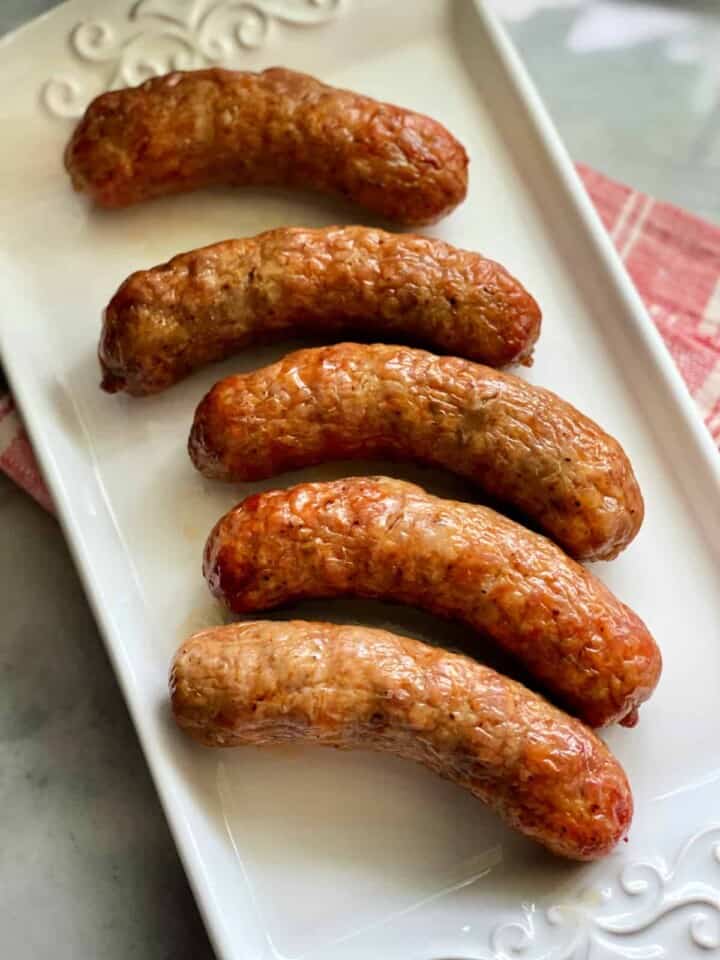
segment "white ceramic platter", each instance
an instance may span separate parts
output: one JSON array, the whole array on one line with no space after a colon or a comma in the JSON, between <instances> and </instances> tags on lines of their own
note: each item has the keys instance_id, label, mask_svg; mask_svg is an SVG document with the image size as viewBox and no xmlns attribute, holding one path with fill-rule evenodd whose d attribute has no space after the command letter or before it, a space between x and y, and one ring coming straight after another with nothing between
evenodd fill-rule
<instances>
[{"instance_id":1,"label":"white ceramic platter","mask_svg":"<svg viewBox=\"0 0 720 960\"><path fill-rule=\"evenodd\" d=\"M294 0L145 0L139 3L73 0L0 45L2 291L0 329L3 360L36 445L217 953L226 960L438 960L446 958L700 958L720 950L720 594L718 590L720 517L718 458L667 355L622 271L531 86L495 22L472 0ZM221 620L199 573L202 542L216 518L255 485L232 488L203 481L189 463L184 446L195 403L218 376L271 361L289 346L250 351L150 400L136 401L101 394L95 353L101 309L125 275L195 246L276 226L359 221L363 213L316 197L275 191L210 190L117 212L99 212L72 192L60 160L76 114L106 86L137 82L147 73L217 61L251 70L280 63L434 115L464 141L471 155L471 190L464 205L430 232L463 247L482 250L506 263L540 299L546 321L530 378L564 395L621 439L632 457L646 496L647 520L638 540L615 562L597 572L648 621L664 651L664 679L635 730L611 730L607 736L634 783L637 811L630 841L594 867L561 863L510 832L465 793L406 762L369 755L296 748L211 753L188 742L173 729L167 706L166 673L175 646L195 627ZM357 603L313 603L292 611L295 615L382 624L423 637L459 645L468 632L403 608ZM282 477L276 483L383 469L417 479L432 490L469 494L436 472L354 463Z\"/></svg>"}]
</instances>

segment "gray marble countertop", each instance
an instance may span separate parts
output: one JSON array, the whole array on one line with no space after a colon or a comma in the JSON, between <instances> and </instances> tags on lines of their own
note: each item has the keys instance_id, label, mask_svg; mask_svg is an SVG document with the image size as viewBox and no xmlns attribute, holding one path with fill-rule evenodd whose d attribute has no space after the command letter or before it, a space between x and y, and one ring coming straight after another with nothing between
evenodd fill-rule
<instances>
[{"instance_id":1,"label":"gray marble countertop","mask_svg":"<svg viewBox=\"0 0 720 960\"><path fill-rule=\"evenodd\" d=\"M162 958L202 960L213 956L176 853L123 702L57 522L0 475L0 602L5 632L0 652L0 916L2 920L2 956L14 960L115 960ZM720 222L720 6L716 0L647 0L496 0L573 156L635 186ZM55 5L51 0L0 0L0 34Z\"/></svg>"}]
</instances>

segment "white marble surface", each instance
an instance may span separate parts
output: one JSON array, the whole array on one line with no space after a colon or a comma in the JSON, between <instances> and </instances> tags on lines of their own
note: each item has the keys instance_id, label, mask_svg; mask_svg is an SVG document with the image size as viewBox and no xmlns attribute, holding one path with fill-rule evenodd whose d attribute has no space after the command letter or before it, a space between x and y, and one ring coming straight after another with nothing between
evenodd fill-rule
<instances>
[{"instance_id":1,"label":"white marble surface","mask_svg":"<svg viewBox=\"0 0 720 960\"><path fill-rule=\"evenodd\" d=\"M3 956L15 960L161 958L202 960L212 955L100 639L56 522L4 479L0 477L0 608L3 612L4 637L0 649L0 909ZM634 185L720 222L720 57L720 5L716 0L642 3L635 0L496 0L573 156ZM54 5L46 0L0 0L0 34Z\"/></svg>"},{"instance_id":2,"label":"white marble surface","mask_svg":"<svg viewBox=\"0 0 720 960\"><path fill-rule=\"evenodd\" d=\"M711 0L491 0L504 14L512 35L556 123L572 157L651 194L687 208L720 224L720 1Z\"/></svg>"}]
</instances>

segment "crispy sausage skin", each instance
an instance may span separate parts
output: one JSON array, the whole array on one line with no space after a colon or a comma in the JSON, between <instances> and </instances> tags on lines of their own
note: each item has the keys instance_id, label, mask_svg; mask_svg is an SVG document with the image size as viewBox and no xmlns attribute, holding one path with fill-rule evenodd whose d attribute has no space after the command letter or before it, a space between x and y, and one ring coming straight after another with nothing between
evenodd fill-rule
<instances>
[{"instance_id":1,"label":"crispy sausage skin","mask_svg":"<svg viewBox=\"0 0 720 960\"><path fill-rule=\"evenodd\" d=\"M277 363L251 373L227 377L214 386L197 408L188 447L194 464L205 476L225 480L258 480L285 471L337 459L382 457L411 460L444 467L469 478L496 500L517 507L578 560L611 559L636 535L643 518L643 500L630 463L620 445L597 425L554 394L515 377L453 357L442 357L403 346L343 344L294 352Z\"/></svg>"},{"instance_id":2,"label":"crispy sausage skin","mask_svg":"<svg viewBox=\"0 0 720 960\"><path fill-rule=\"evenodd\" d=\"M476 253L460 250L436 239L357 226L320 228L278 228L248 239L229 240L177 256L166 264L132 274L120 287L105 311L99 354L103 374L102 389L144 395L165 389L197 367L232 354L248 344L300 334L321 334L336 339L348 330L368 331L386 338L418 340L441 350L500 366L529 360L540 329L541 313L534 300L502 266Z\"/></svg>"},{"instance_id":3,"label":"crispy sausage skin","mask_svg":"<svg viewBox=\"0 0 720 960\"><path fill-rule=\"evenodd\" d=\"M304 598L350 595L399 601L466 622L515 657L564 706L593 727L619 721L631 726L637 719L637 707L650 695L660 675L660 652L643 622L596 578L547 539L487 508L432 497L416 485L380 477L360 477L325 483L310 483L250 496L218 521L205 546L204 573L212 593L239 614L269 609Z\"/></svg>"},{"instance_id":4,"label":"crispy sausage skin","mask_svg":"<svg viewBox=\"0 0 720 960\"><path fill-rule=\"evenodd\" d=\"M591 860L605 855L628 832L634 804L625 773L604 744L587 728L515 682L466 657L383 631L360 627L295 621L240 623L206 630L190 638L177 652L170 675L172 707L177 724L192 737L208 746L256 745L286 741L304 741L340 748L370 748L413 760L461 786L499 813L507 823L557 854L577 860Z\"/></svg>"},{"instance_id":5,"label":"crispy sausage skin","mask_svg":"<svg viewBox=\"0 0 720 960\"><path fill-rule=\"evenodd\" d=\"M426 116L355 93L330 87L307 75L278 67L255 73L213 68L186 72L175 72L148 80L139 86L104 93L91 103L66 148L65 163L76 189L87 192L101 206L118 208L164 194L189 191L212 184L296 186L346 197L380 216L409 225L430 224L448 213L466 197L468 159L464 148L440 123Z\"/></svg>"}]
</instances>

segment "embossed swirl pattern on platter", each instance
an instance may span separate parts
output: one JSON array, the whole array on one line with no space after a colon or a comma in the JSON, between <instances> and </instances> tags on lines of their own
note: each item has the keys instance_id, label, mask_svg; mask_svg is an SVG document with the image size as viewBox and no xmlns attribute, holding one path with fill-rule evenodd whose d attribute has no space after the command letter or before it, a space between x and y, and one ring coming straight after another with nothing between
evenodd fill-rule
<instances>
[{"instance_id":1,"label":"embossed swirl pattern on platter","mask_svg":"<svg viewBox=\"0 0 720 960\"><path fill-rule=\"evenodd\" d=\"M41 104L53 115L60 117L79 117L93 97L104 91L137 84L150 77L174 70L194 69L205 66L227 63L239 52L259 49L269 41L274 23L308 27L326 23L338 13L345 0L181 0L141 0L132 4L123 19L112 22L104 20L88 20L77 23L70 32L67 44L84 71L52 76L41 86L40 94Z\"/></svg>"}]
</instances>

